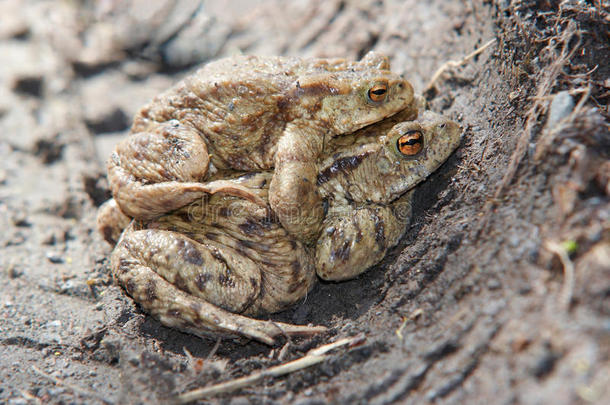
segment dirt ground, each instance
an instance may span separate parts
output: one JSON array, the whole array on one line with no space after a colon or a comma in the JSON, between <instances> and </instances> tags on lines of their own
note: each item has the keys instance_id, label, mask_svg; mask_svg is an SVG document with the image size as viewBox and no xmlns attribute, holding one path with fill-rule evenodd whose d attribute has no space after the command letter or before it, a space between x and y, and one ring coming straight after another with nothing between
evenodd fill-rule
<instances>
[{"instance_id":1,"label":"dirt ground","mask_svg":"<svg viewBox=\"0 0 610 405\"><path fill-rule=\"evenodd\" d=\"M502 0L308 1L34 1L0 0L0 349L0 402L14 405L34 403L156 403L171 400L176 393L238 377L300 357L310 349L343 337L362 334L367 340L358 347L338 351L320 365L205 400L210 403L386 404L403 403L601 404L610 402L610 139L607 103L610 93L609 9L606 2ZM394 70L408 78L418 92L424 92L432 108L458 121L466 133L460 149L415 194L414 219L401 242L382 263L354 281L318 284L302 303L269 319L329 326L331 332L308 339L294 339L284 350L246 341L222 341L214 353L215 342L166 328L144 313L111 280L108 259L110 248L95 231L96 209L108 196L104 161L117 140L126 135L132 116L145 102L205 61L236 53L360 57L372 49L388 54ZM487 49L459 65L450 66L431 89L426 87L434 72L447 61L458 61L495 38Z\"/></svg>"}]
</instances>

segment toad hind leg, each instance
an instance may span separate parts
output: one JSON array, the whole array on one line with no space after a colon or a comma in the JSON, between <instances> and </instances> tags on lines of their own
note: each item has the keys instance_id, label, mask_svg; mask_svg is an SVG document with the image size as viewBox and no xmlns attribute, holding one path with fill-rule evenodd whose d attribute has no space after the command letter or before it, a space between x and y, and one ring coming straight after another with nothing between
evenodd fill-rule
<instances>
[{"instance_id":1,"label":"toad hind leg","mask_svg":"<svg viewBox=\"0 0 610 405\"><path fill-rule=\"evenodd\" d=\"M206 145L198 132L174 120L162 123L154 122L141 129L118 144L108 163L108 176L113 196L120 210L129 217L141 220L150 220L186 205L208 194L220 192L247 199L259 205L266 206L264 201L239 184L224 180L202 183L208 170L209 158Z\"/></svg>"},{"instance_id":2,"label":"toad hind leg","mask_svg":"<svg viewBox=\"0 0 610 405\"><path fill-rule=\"evenodd\" d=\"M238 270L250 259L225 255L219 250L211 246L204 246L173 232L158 230L147 230L137 231L127 228L113 253L111 260L114 277L142 307L165 325L183 330L199 336L243 336L273 345L275 337L282 334L297 335L307 335L322 332L326 328L295 325L257 320L231 312L244 312L257 299L260 292L260 275L246 269Z\"/></svg>"},{"instance_id":3,"label":"toad hind leg","mask_svg":"<svg viewBox=\"0 0 610 405\"><path fill-rule=\"evenodd\" d=\"M153 122L119 143L108 162L108 177L114 198L125 214L136 219L150 219L185 205L201 196L198 186L208 171L209 157L206 146L200 135L193 129L183 125L176 120L171 120L163 123Z\"/></svg>"},{"instance_id":4,"label":"toad hind leg","mask_svg":"<svg viewBox=\"0 0 610 405\"><path fill-rule=\"evenodd\" d=\"M125 215L118 206L115 200L111 198L99 207L97 218L97 227L99 232L110 245L115 246L121 234L131 221L131 218Z\"/></svg>"}]
</instances>

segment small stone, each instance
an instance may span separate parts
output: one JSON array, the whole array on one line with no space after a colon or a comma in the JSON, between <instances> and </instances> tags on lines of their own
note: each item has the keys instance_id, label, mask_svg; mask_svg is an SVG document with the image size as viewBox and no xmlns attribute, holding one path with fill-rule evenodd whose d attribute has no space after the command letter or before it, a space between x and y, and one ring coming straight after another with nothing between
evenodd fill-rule
<instances>
[{"instance_id":1,"label":"small stone","mask_svg":"<svg viewBox=\"0 0 610 405\"><path fill-rule=\"evenodd\" d=\"M493 290L499 289L501 286L501 284L499 280L495 278L491 278L493 279L488 280L487 285L488 289Z\"/></svg>"},{"instance_id":2,"label":"small stone","mask_svg":"<svg viewBox=\"0 0 610 405\"><path fill-rule=\"evenodd\" d=\"M62 293L67 293L75 289L75 284L73 280L67 280L59 285L59 288Z\"/></svg>"},{"instance_id":3,"label":"small stone","mask_svg":"<svg viewBox=\"0 0 610 405\"><path fill-rule=\"evenodd\" d=\"M242 397L236 397L238 398L233 398L230 403L232 405L247 405L251 403L251 402L248 398Z\"/></svg>"},{"instance_id":4,"label":"small stone","mask_svg":"<svg viewBox=\"0 0 610 405\"><path fill-rule=\"evenodd\" d=\"M15 213L12 219L14 225L18 227L30 227L31 225L27 218L27 214L22 212L17 212L19 213Z\"/></svg>"},{"instance_id":5,"label":"small stone","mask_svg":"<svg viewBox=\"0 0 610 405\"><path fill-rule=\"evenodd\" d=\"M49 393L52 397L56 397L66 392L66 389L61 387L56 387L58 388L53 388L49 389Z\"/></svg>"},{"instance_id":6,"label":"small stone","mask_svg":"<svg viewBox=\"0 0 610 405\"><path fill-rule=\"evenodd\" d=\"M551 349L550 345L547 344L540 348L536 348L534 353L532 353L532 358L530 367L528 369L529 373L537 378L541 378L551 373L560 357L560 355Z\"/></svg>"},{"instance_id":7,"label":"small stone","mask_svg":"<svg viewBox=\"0 0 610 405\"><path fill-rule=\"evenodd\" d=\"M8 274L9 278L14 279L18 278L23 275L23 271L16 266L15 265L11 265L8 271Z\"/></svg>"},{"instance_id":8,"label":"small stone","mask_svg":"<svg viewBox=\"0 0 610 405\"><path fill-rule=\"evenodd\" d=\"M64 261L63 257L60 255L54 252L47 252L46 255L47 259L52 263L57 264L63 263Z\"/></svg>"},{"instance_id":9,"label":"small stone","mask_svg":"<svg viewBox=\"0 0 610 405\"><path fill-rule=\"evenodd\" d=\"M508 94L509 102L513 102L514 101L519 97L520 93L518 90L516 90Z\"/></svg>"},{"instance_id":10,"label":"small stone","mask_svg":"<svg viewBox=\"0 0 610 405\"><path fill-rule=\"evenodd\" d=\"M55 320L47 322L46 326L49 327L61 327L61 321L59 320Z\"/></svg>"},{"instance_id":11,"label":"small stone","mask_svg":"<svg viewBox=\"0 0 610 405\"><path fill-rule=\"evenodd\" d=\"M60 335L56 333L42 333L40 336L40 340L48 344L49 343L61 343L62 340ZM51 350L48 355L55 355L56 351Z\"/></svg>"},{"instance_id":12,"label":"small stone","mask_svg":"<svg viewBox=\"0 0 610 405\"><path fill-rule=\"evenodd\" d=\"M574 102L572 97L568 91L561 91L555 95L551 103L548 117L546 127L550 129L552 128L560 121L571 113L574 107Z\"/></svg>"}]
</instances>

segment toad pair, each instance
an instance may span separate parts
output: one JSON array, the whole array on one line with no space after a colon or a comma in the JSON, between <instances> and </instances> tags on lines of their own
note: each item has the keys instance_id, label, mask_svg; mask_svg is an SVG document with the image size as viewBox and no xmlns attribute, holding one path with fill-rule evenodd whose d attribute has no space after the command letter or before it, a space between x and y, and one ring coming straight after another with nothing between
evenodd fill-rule
<instances>
[{"instance_id":1,"label":"toad pair","mask_svg":"<svg viewBox=\"0 0 610 405\"><path fill-rule=\"evenodd\" d=\"M382 259L388 249L397 243L409 220L412 188L440 166L459 144L459 126L429 111L418 115L421 105L408 82L389 71L388 59L372 52L359 61L240 56L210 63L144 107L136 117L129 137L117 146L107 165L113 198L101 208L97 226L111 243L118 239L111 260L113 276L142 307L165 324L199 335L243 336L271 344L277 335L318 332L324 328L266 322L249 317L282 310L305 296L317 276L327 280L351 279Z\"/></svg>"}]
</instances>

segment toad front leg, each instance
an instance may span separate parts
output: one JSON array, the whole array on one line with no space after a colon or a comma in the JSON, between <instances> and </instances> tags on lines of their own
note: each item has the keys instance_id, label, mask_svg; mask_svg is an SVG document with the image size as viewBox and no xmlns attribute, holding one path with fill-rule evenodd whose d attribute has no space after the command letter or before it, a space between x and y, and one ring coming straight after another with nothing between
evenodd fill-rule
<instances>
[{"instance_id":1,"label":"toad front leg","mask_svg":"<svg viewBox=\"0 0 610 405\"><path fill-rule=\"evenodd\" d=\"M294 122L289 124L279 141L275 158L275 172L269 188L269 204L278 216L283 227L292 235L302 241L310 241L317 236L324 214L324 207L316 182L318 172L317 159L322 150L325 130L308 122Z\"/></svg>"},{"instance_id":2,"label":"toad front leg","mask_svg":"<svg viewBox=\"0 0 610 405\"><path fill-rule=\"evenodd\" d=\"M162 230L135 230L131 227L125 231L113 253L111 260L114 277L141 306L166 326L173 327L201 336L244 336L270 345L278 335L306 335L324 331L325 327L313 327L258 320L234 313L246 313L261 300L265 281L256 263L227 247L201 244L179 233Z\"/></svg>"}]
</instances>

